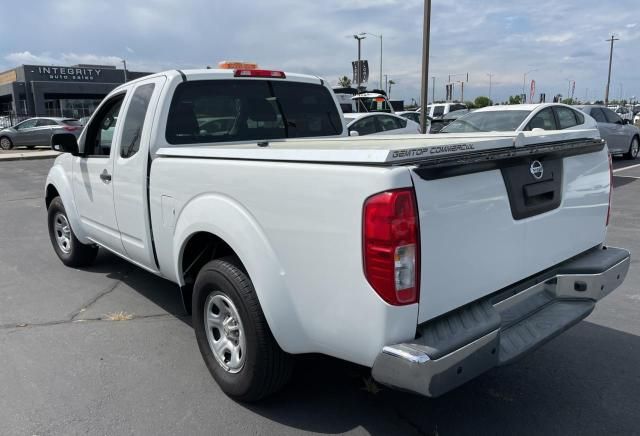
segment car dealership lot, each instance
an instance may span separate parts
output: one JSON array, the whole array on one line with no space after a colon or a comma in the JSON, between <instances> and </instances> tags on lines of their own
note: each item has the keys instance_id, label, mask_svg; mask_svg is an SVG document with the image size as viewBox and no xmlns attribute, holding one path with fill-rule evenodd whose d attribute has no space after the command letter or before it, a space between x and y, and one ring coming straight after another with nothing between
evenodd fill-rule
<instances>
[{"instance_id":1,"label":"car dealership lot","mask_svg":"<svg viewBox=\"0 0 640 436\"><path fill-rule=\"evenodd\" d=\"M616 160L612 219L608 237L609 244L628 248L632 253L632 265L625 283L599 304L595 312L585 321L512 366L497 369L438 399L429 399L371 386L365 385L366 371L355 366L322 357L306 357L299 362L293 381L284 392L258 405L244 406L227 399L210 376L200 356L192 330L182 308L175 286L103 252L93 268L82 270L64 268L51 249L46 226L43 193L44 180L52 160L39 160L0 163L0 326L0 434L294 434L302 431L319 433L388 434L637 434L638 429L637 396L640 388L640 274L638 258L640 251L640 167L637 162ZM118 311L134 317L129 321L109 321Z\"/></svg>"}]
</instances>

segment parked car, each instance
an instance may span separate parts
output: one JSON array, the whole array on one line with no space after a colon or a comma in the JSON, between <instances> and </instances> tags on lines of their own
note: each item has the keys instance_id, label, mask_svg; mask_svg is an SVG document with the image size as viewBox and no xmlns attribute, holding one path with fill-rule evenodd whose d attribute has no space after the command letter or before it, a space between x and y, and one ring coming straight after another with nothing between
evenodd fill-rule
<instances>
[{"instance_id":1,"label":"parked car","mask_svg":"<svg viewBox=\"0 0 640 436\"><path fill-rule=\"evenodd\" d=\"M445 127L455 120L466 114L471 111L468 109L462 109L447 113L441 118L433 120L429 132L433 134L438 133Z\"/></svg>"},{"instance_id":2,"label":"parked car","mask_svg":"<svg viewBox=\"0 0 640 436\"><path fill-rule=\"evenodd\" d=\"M427 106L427 115L433 119L441 118L447 114L451 112L460 110L467 109L466 105L462 103L450 102L452 103L442 103L432 104ZM420 112L422 110L417 108L416 112Z\"/></svg>"},{"instance_id":3,"label":"parked car","mask_svg":"<svg viewBox=\"0 0 640 436\"><path fill-rule=\"evenodd\" d=\"M589 117L585 117L584 113L564 104L552 103L545 103L541 104L528 104L493 106L478 109L462 116L442 129L441 133L510 132L516 132L538 130L562 130L593 129L597 128L595 121Z\"/></svg>"},{"instance_id":4,"label":"parked car","mask_svg":"<svg viewBox=\"0 0 640 436\"><path fill-rule=\"evenodd\" d=\"M191 313L196 340L208 369L227 396L244 401L257 401L283 387L292 371L293 355L320 353L372 368L372 377L381 384L429 396L439 396L497 366L510 364L587 317L598 303L624 281L631 261L628 250L604 246L611 199L611 161L596 128L577 131L531 132L525 139L517 133L465 135L464 139L442 135L347 137L345 121L326 81L314 76L263 70L202 70L166 71L121 84L104 99L78 139L70 133L53 135L52 144L65 153L57 157L46 179L44 197L51 245L62 263L71 267L89 266L96 259L99 246L179 286L183 302ZM235 118L232 129L225 122L200 128L215 118ZM114 129L108 146L103 146L103 130ZM397 118L381 113L373 121L385 123ZM573 364L588 366L590 361L577 359ZM161 360L169 350L148 358ZM597 352L607 353L606 343Z\"/></svg>"},{"instance_id":5,"label":"parked car","mask_svg":"<svg viewBox=\"0 0 640 436\"><path fill-rule=\"evenodd\" d=\"M371 113L359 113L343 114L347 124L347 128L350 136L360 136L373 134L374 135L421 133L420 125L413 121L395 114L370 112Z\"/></svg>"},{"instance_id":6,"label":"parked car","mask_svg":"<svg viewBox=\"0 0 640 436\"><path fill-rule=\"evenodd\" d=\"M414 110L410 111L402 111L396 112L396 115L398 115L404 118L406 118L419 124L420 122L420 112L417 112ZM430 120L429 117L427 115L427 120L431 121Z\"/></svg>"},{"instance_id":7,"label":"parked car","mask_svg":"<svg viewBox=\"0 0 640 436\"><path fill-rule=\"evenodd\" d=\"M9 150L15 147L24 146L30 149L40 146L50 146L51 138L53 134L60 133L71 133L77 136L82 132L82 126L78 120L70 118L42 117L37 117L28 119L11 127L0 130L0 148L4 150Z\"/></svg>"},{"instance_id":8,"label":"parked car","mask_svg":"<svg viewBox=\"0 0 640 436\"><path fill-rule=\"evenodd\" d=\"M628 119L623 119L615 112L607 107L595 105L576 106L576 108L589 115L596 121L601 137L607 141L609 151L613 154L621 154L628 159L636 159L639 153L640 145L640 130L638 126L632 125Z\"/></svg>"},{"instance_id":9,"label":"parked car","mask_svg":"<svg viewBox=\"0 0 640 436\"><path fill-rule=\"evenodd\" d=\"M610 108L623 119L632 121L634 115L633 110L628 108L624 106L617 106L613 108Z\"/></svg>"}]
</instances>

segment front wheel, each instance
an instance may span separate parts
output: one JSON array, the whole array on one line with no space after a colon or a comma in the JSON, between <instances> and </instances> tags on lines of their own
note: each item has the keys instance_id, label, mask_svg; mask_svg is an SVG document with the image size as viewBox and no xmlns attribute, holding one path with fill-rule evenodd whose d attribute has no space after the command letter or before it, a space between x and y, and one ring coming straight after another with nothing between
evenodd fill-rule
<instances>
[{"instance_id":1,"label":"front wheel","mask_svg":"<svg viewBox=\"0 0 640 436\"><path fill-rule=\"evenodd\" d=\"M94 261L98 252L98 247L94 245L86 245L81 243L76 237L72 229L63 204L60 197L55 197L51 202L48 209L48 224L50 239L55 252L63 263L68 266L73 267L90 266Z\"/></svg>"},{"instance_id":2,"label":"front wheel","mask_svg":"<svg viewBox=\"0 0 640 436\"><path fill-rule=\"evenodd\" d=\"M0 149L5 150L9 150L13 148L13 144L11 140L7 137L1 137L0 140Z\"/></svg>"},{"instance_id":3,"label":"front wheel","mask_svg":"<svg viewBox=\"0 0 640 436\"><path fill-rule=\"evenodd\" d=\"M627 159L631 160L636 159L639 153L640 149L640 142L638 138L639 137L634 137L631 143L628 152L623 156Z\"/></svg>"},{"instance_id":4,"label":"front wheel","mask_svg":"<svg viewBox=\"0 0 640 436\"><path fill-rule=\"evenodd\" d=\"M197 340L201 353L210 372L223 391L229 396L237 400L250 402L259 400L283 387L289 379L291 372L291 357L280 349L271 332L264 316L251 280L244 271L232 262L225 259L217 259L209 262L202 267L195 281L192 302L193 323Z\"/></svg>"}]
</instances>

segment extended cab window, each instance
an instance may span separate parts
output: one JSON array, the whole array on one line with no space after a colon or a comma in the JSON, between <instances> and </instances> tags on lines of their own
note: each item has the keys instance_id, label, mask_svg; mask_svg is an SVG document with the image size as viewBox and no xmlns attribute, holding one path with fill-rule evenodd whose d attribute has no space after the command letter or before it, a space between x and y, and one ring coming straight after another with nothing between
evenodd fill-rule
<instances>
[{"instance_id":1,"label":"extended cab window","mask_svg":"<svg viewBox=\"0 0 640 436\"><path fill-rule=\"evenodd\" d=\"M124 121L122 139L120 149L120 157L127 158L132 156L139 150L142 131L147 110L154 88L154 83L138 86L133 95Z\"/></svg>"},{"instance_id":2,"label":"extended cab window","mask_svg":"<svg viewBox=\"0 0 640 436\"><path fill-rule=\"evenodd\" d=\"M212 80L185 82L178 85L172 100L167 121L166 138L170 144L189 144L304 137L332 136L342 133L342 123L340 114L329 91L321 85L285 81L257 80L243 80Z\"/></svg>"}]
</instances>

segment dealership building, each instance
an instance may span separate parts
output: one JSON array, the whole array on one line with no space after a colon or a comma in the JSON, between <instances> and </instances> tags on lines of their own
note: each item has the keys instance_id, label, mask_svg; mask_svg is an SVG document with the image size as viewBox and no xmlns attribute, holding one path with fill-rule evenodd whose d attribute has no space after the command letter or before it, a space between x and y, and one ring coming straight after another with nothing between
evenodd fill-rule
<instances>
[{"instance_id":1,"label":"dealership building","mask_svg":"<svg viewBox=\"0 0 640 436\"><path fill-rule=\"evenodd\" d=\"M116 68L115 66L93 65L53 66L47 65L23 65L13 69L0 73L0 114L10 114L36 116L59 116L79 118L85 116L89 116L107 94L116 87L126 81L141 77L151 73L135 72Z\"/></svg>"}]
</instances>

